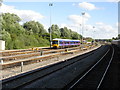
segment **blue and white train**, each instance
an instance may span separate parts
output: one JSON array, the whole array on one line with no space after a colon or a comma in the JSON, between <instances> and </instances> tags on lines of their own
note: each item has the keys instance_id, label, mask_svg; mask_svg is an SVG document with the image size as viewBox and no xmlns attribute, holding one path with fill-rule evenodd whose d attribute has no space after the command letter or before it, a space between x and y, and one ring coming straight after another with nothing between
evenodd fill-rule
<instances>
[{"instance_id":1,"label":"blue and white train","mask_svg":"<svg viewBox=\"0 0 120 90\"><path fill-rule=\"evenodd\" d=\"M75 46L79 46L80 44L80 40L76 40L64 39L59 39L55 38L57 39L53 39L52 43L52 47L55 48L61 48Z\"/></svg>"}]
</instances>

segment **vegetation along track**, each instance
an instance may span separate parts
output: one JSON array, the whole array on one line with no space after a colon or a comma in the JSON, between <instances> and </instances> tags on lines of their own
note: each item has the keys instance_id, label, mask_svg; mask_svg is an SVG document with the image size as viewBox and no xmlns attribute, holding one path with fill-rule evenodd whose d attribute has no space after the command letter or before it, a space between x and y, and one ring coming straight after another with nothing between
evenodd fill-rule
<instances>
[{"instance_id":1,"label":"vegetation along track","mask_svg":"<svg viewBox=\"0 0 120 90\"><path fill-rule=\"evenodd\" d=\"M2 80L2 85L3 89L6 88L21 88L31 83L36 81L37 80L50 75L51 74L56 72L62 69L75 63L81 60L82 59L87 57L95 53L97 51L95 50L94 50L90 52L76 57L73 59L67 59L69 60L59 62L45 67L34 70L29 72L18 75L7 79Z\"/></svg>"},{"instance_id":2,"label":"vegetation along track","mask_svg":"<svg viewBox=\"0 0 120 90\"><path fill-rule=\"evenodd\" d=\"M98 89L100 88L102 83L103 83L103 81L106 76L106 74L110 66L113 59L114 53L114 49L113 47L109 47L111 48L103 55L101 59L97 62L89 69L83 74L78 77L68 85L67 86L66 88L69 90L80 88L78 89L90 89L95 90L93 89Z\"/></svg>"}]
</instances>

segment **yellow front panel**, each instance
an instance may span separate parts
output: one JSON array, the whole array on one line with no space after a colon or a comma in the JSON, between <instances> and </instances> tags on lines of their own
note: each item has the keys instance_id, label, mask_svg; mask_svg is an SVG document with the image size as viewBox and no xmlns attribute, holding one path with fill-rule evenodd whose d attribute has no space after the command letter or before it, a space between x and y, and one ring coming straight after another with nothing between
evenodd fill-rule
<instances>
[{"instance_id":1,"label":"yellow front panel","mask_svg":"<svg viewBox=\"0 0 120 90\"><path fill-rule=\"evenodd\" d=\"M59 45L58 44L54 44L51 46L55 47L59 47Z\"/></svg>"}]
</instances>

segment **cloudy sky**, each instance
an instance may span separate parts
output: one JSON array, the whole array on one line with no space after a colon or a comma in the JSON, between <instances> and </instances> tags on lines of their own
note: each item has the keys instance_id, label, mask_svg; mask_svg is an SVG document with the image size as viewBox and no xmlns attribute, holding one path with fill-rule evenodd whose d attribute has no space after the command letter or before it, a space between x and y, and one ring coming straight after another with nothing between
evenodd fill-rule
<instances>
[{"instance_id":1,"label":"cloudy sky","mask_svg":"<svg viewBox=\"0 0 120 90\"><path fill-rule=\"evenodd\" d=\"M58 27L62 27L66 26L71 29L81 34L83 34L84 37L88 37L97 38L106 39L114 37L117 37L118 31L118 3L116 2L70 2L52 2L53 4L53 6L49 7L49 2L13 2L14 0L11 3L10 0L6 0L6 2L3 2L2 6L0 8L0 13L6 13L6 12L18 14L17 15L23 20L19 23L22 24L28 21L33 20L38 21L42 24L43 24L47 30L50 25L50 7L51 9L51 20L52 24L56 24L60 26ZM84 17L83 15L82 17L82 13L85 13ZM113 1L111 0L110 0L108 1Z\"/></svg>"}]
</instances>

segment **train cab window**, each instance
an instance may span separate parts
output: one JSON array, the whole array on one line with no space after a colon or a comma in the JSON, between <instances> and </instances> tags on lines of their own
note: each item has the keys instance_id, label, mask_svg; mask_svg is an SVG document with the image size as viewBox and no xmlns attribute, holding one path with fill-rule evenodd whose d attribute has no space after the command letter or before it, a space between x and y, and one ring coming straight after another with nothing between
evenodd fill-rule
<instances>
[{"instance_id":1,"label":"train cab window","mask_svg":"<svg viewBox=\"0 0 120 90\"><path fill-rule=\"evenodd\" d=\"M58 44L58 41L53 41L52 44Z\"/></svg>"}]
</instances>

